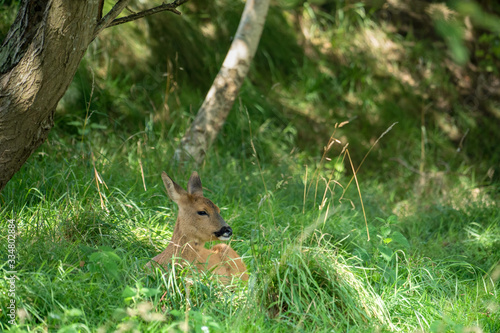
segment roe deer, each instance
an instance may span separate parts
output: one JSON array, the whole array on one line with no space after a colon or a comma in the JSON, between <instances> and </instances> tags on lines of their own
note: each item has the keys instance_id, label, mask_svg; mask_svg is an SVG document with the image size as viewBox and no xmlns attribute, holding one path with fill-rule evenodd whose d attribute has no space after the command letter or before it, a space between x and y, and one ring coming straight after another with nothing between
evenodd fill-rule
<instances>
[{"instance_id":1,"label":"roe deer","mask_svg":"<svg viewBox=\"0 0 500 333\"><path fill-rule=\"evenodd\" d=\"M232 229L220 215L220 209L208 199L203 196L201 180L197 173L193 172L188 182L187 191L173 181L164 171L161 176L170 198L179 206L178 215L171 241L165 250L151 260L166 268L174 259L176 264L186 262L194 264L201 271L212 271L216 274L223 276L222 281L225 282L236 276L244 281L248 280L245 265L238 254L232 248L225 244L218 244L210 249L204 248L205 242L213 240L229 240L232 234ZM151 261L146 266L151 267Z\"/></svg>"}]
</instances>

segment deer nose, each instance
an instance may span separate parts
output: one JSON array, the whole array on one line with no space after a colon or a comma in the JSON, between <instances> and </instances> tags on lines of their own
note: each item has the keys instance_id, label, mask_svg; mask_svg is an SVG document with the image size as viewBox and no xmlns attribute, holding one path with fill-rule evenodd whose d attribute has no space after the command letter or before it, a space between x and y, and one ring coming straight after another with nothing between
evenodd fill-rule
<instances>
[{"instance_id":1,"label":"deer nose","mask_svg":"<svg viewBox=\"0 0 500 333\"><path fill-rule=\"evenodd\" d=\"M218 231L214 233L216 237L218 237L219 240L228 240L232 235L232 228L228 226L224 226Z\"/></svg>"}]
</instances>

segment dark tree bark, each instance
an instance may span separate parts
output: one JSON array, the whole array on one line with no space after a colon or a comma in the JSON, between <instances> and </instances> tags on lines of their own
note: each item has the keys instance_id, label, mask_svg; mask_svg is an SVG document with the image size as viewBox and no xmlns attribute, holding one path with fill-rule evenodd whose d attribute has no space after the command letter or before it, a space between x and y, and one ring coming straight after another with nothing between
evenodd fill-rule
<instances>
[{"instance_id":1,"label":"dark tree bark","mask_svg":"<svg viewBox=\"0 0 500 333\"><path fill-rule=\"evenodd\" d=\"M4 41L0 50L0 192L32 153L45 141L54 123L54 114L56 107L72 80L80 62L88 46L100 31L111 25L123 23L114 21L130 0L118 0L109 13L102 17L103 0L22 0L19 12ZM177 0L165 9L176 12L174 8L188 0Z\"/></svg>"},{"instance_id":2,"label":"dark tree bark","mask_svg":"<svg viewBox=\"0 0 500 333\"><path fill-rule=\"evenodd\" d=\"M50 130L53 126L54 112L59 101L70 84L87 47L92 40L98 12L97 1L84 1L47 0L43 1L22 1L19 13L6 38L0 51L0 188L1 191L14 174L18 171L28 158L46 139Z\"/></svg>"}]
</instances>

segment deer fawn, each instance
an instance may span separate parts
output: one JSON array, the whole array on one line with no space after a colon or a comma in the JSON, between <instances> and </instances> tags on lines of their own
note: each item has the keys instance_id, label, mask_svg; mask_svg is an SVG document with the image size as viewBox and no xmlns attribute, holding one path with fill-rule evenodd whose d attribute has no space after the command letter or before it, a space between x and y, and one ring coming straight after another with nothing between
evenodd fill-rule
<instances>
[{"instance_id":1,"label":"deer fawn","mask_svg":"<svg viewBox=\"0 0 500 333\"><path fill-rule=\"evenodd\" d=\"M232 229L220 215L220 209L208 199L204 197L200 178L197 173L193 172L188 182L187 191L173 181L164 171L161 176L170 198L178 205L179 211L171 241L165 250L151 260L166 268L174 259L177 264L179 258L182 266L183 262L195 264L200 271L212 271L216 274L223 276L222 280L227 281L233 277L237 277L244 281L248 280L245 265L238 254L232 248L225 244L218 244L210 249L204 248L205 242L213 240L229 240L232 234ZM151 268L151 261L146 265Z\"/></svg>"}]
</instances>

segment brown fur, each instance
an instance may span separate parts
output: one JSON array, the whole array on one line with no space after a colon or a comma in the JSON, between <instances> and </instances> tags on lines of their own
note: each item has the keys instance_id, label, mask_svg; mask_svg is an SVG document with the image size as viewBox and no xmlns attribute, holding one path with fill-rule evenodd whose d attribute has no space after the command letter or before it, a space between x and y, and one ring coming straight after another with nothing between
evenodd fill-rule
<instances>
[{"instance_id":1,"label":"brown fur","mask_svg":"<svg viewBox=\"0 0 500 333\"><path fill-rule=\"evenodd\" d=\"M214 274L221 275L224 282L229 282L232 277L237 277L244 281L248 280L245 265L238 254L232 248L225 244L218 244L209 250L204 247L205 242L218 239L228 240L227 233L219 237L215 234L230 229L228 225L220 215L220 209L208 199L203 196L201 181L197 173L193 172L188 182L188 191L186 191L172 180L164 171L161 176L169 196L179 207L178 217L170 243L164 251L151 259L165 268L174 261L181 264L186 263L195 264L200 271L213 271ZM146 265L151 267L151 262ZM179 258L183 260L175 260Z\"/></svg>"}]
</instances>

